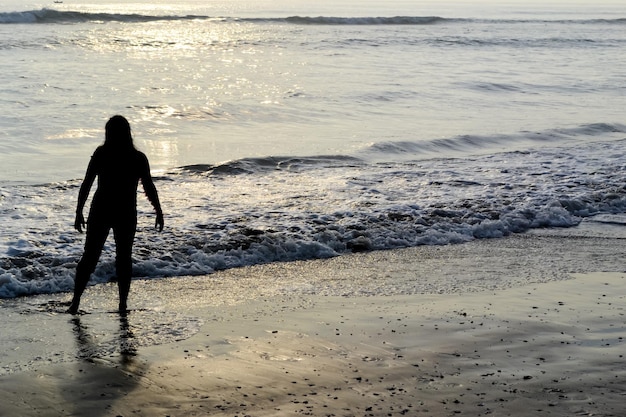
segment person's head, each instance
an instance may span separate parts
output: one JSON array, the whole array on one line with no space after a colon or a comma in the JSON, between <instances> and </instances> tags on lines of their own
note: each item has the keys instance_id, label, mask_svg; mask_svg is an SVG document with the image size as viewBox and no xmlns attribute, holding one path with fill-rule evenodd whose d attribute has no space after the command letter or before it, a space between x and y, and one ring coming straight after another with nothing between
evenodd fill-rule
<instances>
[{"instance_id":1,"label":"person's head","mask_svg":"<svg viewBox=\"0 0 626 417\"><path fill-rule=\"evenodd\" d=\"M130 124L126 118L120 115L115 115L109 119L105 126L105 146L120 149L133 149L134 147Z\"/></svg>"}]
</instances>

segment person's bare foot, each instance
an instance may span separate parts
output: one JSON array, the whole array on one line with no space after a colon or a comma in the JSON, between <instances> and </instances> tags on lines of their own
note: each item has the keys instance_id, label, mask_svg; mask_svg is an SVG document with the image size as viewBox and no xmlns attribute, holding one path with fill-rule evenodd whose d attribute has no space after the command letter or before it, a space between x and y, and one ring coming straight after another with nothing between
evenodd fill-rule
<instances>
[{"instance_id":1,"label":"person's bare foot","mask_svg":"<svg viewBox=\"0 0 626 417\"><path fill-rule=\"evenodd\" d=\"M68 307L67 313L74 315L78 314L79 311L78 306L73 303L72 303L69 308Z\"/></svg>"}]
</instances>

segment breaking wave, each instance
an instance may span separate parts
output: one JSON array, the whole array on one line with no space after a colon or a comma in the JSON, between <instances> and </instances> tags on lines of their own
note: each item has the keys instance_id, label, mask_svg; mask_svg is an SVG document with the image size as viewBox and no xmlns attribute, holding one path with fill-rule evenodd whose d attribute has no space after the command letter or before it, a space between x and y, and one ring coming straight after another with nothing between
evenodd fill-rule
<instances>
[{"instance_id":1,"label":"breaking wave","mask_svg":"<svg viewBox=\"0 0 626 417\"><path fill-rule=\"evenodd\" d=\"M167 227L162 234L151 233L152 223L150 207L140 206L140 230L135 241L134 272L137 277L153 278L209 274L218 270L257 264L332 257L348 253L418 246L462 243L477 239L498 238L536 228L571 227L590 216L626 214L626 177L622 162L626 151L625 126L599 123L567 129L556 129L535 135L550 145L467 158L435 158L414 162L394 162L376 163L350 156L325 156L245 158L217 165L203 164L185 166L155 179L167 205ZM76 263L81 253L83 237L71 230L78 181L63 184L0 187L0 214L4 227L0 242L0 299L71 290ZM108 281L114 274L114 251L107 248L92 279L95 283ZM453 146L483 146L469 137L450 140ZM377 152L407 152L407 143L398 143L396 149L379 148Z\"/></svg>"},{"instance_id":2,"label":"breaking wave","mask_svg":"<svg viewBox=\"0 0 626 417\"><path fill-rule=\"evenodd\" d=\"M210 19L206 16L184 15L186 16L168 15L119 14L113 13L93 13L73 11L62 11L45 8L44 9L27 11L16 12L0 13L0 24L23 24L34 23L45 24L66 23L103 22L144 22L168 20L181 20Z\"/></svg>"},{"instance_id":3,"label":"breaking wave","mask_svg":"<svg viewBox=\"0 0 626 417\"><path fill-rule=\"evenodd\" d=\"M121 22L136 23L168 20L172 21L181 20L208 20L216 22L224 21L225 22L236 21L256 23L270 22L303 25L428 25L440 23L493 23L510 24L534 22L533 20L483 19L461 18L445 18L437 16L402 16L380 17L343 17L321 16L314 17L304 16L298 16L267 18L244 18L197 15L155 15L140 14L98 13L74 11L66 11L44 8L39 10L21 11L0 13L0 24L60 24L94 22ZM626 24L626 18L619 18L615 19L560 20L550 21L545 21L546 23L615 24ZM542 19L535 22L544 22Z\"/></svg>"},{"instance_id":4,"label":"breaking wave","mask_svg":"<svg viewBox=\"0 0 626 417\"><path fill-rule=\"evenodd\" d=\"M591 138L609 138L616 137L621 138L626 132L626 126L618 123L593 123L570 128L551 129L537 132L526 131L513 134L484 136L478 135L465 135L449 138L441 138L423 141L410 141L380 142L373 144L361 151L362 158L378 160L382 157L387 158L391 155L398 157L405 156L405 159L420 159L426 157L449 157L457 155L463 155L480 153L502 149L514 150L518 147L525 147L529 144L536 146L554 146L578 140L587 141Z\"/></svg>"}]
</instances>

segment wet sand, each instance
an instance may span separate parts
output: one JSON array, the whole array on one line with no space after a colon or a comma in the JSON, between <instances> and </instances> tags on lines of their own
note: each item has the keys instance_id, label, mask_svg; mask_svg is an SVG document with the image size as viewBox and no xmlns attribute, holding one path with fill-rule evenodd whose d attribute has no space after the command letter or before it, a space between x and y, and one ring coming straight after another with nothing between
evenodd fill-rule
<instances>
[{"instance_id":1,"label":"wet sand","mask_svg":"<svg viewBox=\"0 0 626 417\"><path fill-rule=\"evenodd\" d=\"M529 275L530 265L524 264L527 238L446 247L356 255L352 258L255 267L228 271L208 277L134 282L132 301L137 308L124 318L112 311L117 299L113 284L88 288L83 308L90 314L73 317L62 314L68 295L43 296L2 302L4 316L0 416L421 416L523 416L626 415L626 318L624 314L626 275L623 271L570 273L562 262ZM598 254L611 252L617 266L621 257L620 236L605 240L606 248L577 244L581 253L565 255L584 261L583 251L591 268ZM546 257L563 238L531 237L532 242L544 244ZM415 282L414 292L390 290L400 276ZM510 285L495 285L490 276L501 276L510 270ZM485 268L485 258L491 253L502 261ZM448 271L460 271L456 286L450 286ZM427 280L417 274L432 274ZM520 253L509 253L516 246Z\"/></svg>"}]
</instances>

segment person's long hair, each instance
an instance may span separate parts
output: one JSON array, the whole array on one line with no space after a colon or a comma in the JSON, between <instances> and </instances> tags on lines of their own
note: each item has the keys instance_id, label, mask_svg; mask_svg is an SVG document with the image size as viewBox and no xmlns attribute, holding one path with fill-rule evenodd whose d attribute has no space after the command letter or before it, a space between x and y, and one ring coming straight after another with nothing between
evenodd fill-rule
<instances>
[{"instance_id":1,"label":"person's long hair","mask_svg":"<svg viewBox=\"0 0 626 417\"><path fill-rule=\"evenodd\" d=\"M105 138L104 147L110 150L118 152L129 152L135 149L132 136L130 124L126 118L120 115L115 115L109 119L105 126Z\"/></svg>"}]
</instances>

